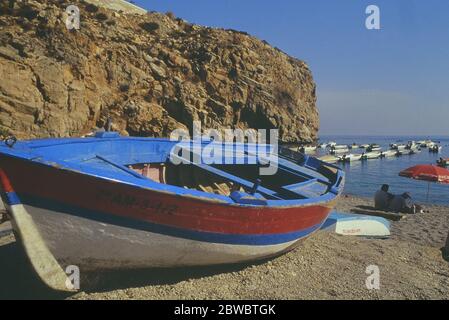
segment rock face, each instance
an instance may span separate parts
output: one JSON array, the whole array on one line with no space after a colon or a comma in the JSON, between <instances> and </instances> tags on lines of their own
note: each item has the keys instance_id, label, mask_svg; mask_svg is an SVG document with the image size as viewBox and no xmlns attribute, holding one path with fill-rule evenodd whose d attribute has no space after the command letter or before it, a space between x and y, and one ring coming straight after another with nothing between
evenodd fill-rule
<instances>
[{"instance_id":1,"label":"rock face","mask_svg":"<svg viewBox=\"0 0 449 320\"><path fill-rule=\"evenodd\" d=\"M0 135L15 134L18 138L53 137L82 135L104 125L108 116L113 118L113 129L129 135L150 136L167 136L176 128L191 128L193 120L200 120L206 128L278 128L283 142L313 142L316 138L319 120L316 105L315 86L310 70L304 62L288 56L264 42L241 32L208 28L190 24L169 14L150 13L142 14L114 11L82 1L46 0L17 1L0 2ZM71 4L77 5L81 13L80 30L68 30L65 23L67 16L64 9Z\"/></svg>"}]
</instances>

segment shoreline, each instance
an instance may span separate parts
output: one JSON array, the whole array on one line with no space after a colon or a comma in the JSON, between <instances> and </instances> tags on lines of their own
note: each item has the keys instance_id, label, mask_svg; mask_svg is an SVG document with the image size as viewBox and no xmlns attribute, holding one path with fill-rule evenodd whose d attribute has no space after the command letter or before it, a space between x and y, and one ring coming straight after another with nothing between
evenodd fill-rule
<instances>
[{"instance_id":1,"label":"shoreline","mask_svg":"<svg viewBox=\"0 0 449 320\"><path fill-rule=\"evenodd\" d=\"M273 259L242 265L201 267L191 268L134 270L115 272L100 272L82 276L81 285L86 290L70 296L62 296L46 290L34 277L21 251L12 234L0 238L0 298L113 299L449 299L449 262L443 259L441 250L444 246L449 229L449 206L425 205L429 213L410 215L401 221L391 222L392 237L386 240L351 237L325 232L319 232L304 240L299 247L288 253ZM357 205L371 205L373 200L344 194L340 199L335 209L341 212L348 212ZM378 265L380 272L380 290L367 290L365 283L367 277L366 268L370 265Z\"/></svg>"}]
</instances>

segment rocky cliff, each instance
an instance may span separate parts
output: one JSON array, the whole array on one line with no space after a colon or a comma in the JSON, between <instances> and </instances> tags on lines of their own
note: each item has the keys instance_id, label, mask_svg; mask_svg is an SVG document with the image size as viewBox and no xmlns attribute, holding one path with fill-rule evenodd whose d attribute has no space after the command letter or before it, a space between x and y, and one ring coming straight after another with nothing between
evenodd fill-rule
<instances>
[{"instance_id":1,"label":"rocky cliff","mask_svg":"<svg viewBox=\"0 0 449 320\"><path fill-rule=\"evenodd\" d=\"M113 119L113 128L125 134L145 136L167 136L175 128L190 127L193 120L201 120L205 128L279 128L281 140L285 142L310 142L316 139L319 121L316 106L315 86L311 72L304 62L291 57L272 47L267 43L241 32L203 27L191 24L170 14L144 13L116 11L83 1L45 0L0 1L0 135L13 134L19 137L71 136L84 134L97 127L102 127L109 116ZM67 16L64 8L75 3L81 11L80 30L68 30L65 23Z\"/></svg>"}]
</instances>

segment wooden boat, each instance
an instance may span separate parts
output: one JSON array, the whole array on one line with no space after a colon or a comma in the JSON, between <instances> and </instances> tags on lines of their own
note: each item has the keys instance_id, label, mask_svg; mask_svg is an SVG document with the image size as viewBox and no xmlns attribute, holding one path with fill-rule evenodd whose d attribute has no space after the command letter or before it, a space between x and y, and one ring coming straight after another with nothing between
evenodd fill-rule
<instances>
[{"instance_id":1,"label":"wooden boat","mask_svg":"<svg viewBox=\"0 0 449 320\"><path fill-rule=\"evenodd\" d=\"M231 164L207 164L192 161L200 155L190 143L163 139L122 137L112 132L102 132L91 138L47 139L23 141L8 139L0 147L0 174L1 194L16 234L37 273L49 287L65 291L66 276L63 270L71 264L83 270L210 265L246 262L275 256L295 248L301 240L318 230L327 218L344 186L344 174L339 168L310 157L295 153L297 159L281 154L268 162L278 168L274 175L260 175L260 170L267 167L267 159L259 158L257 162L239 161L242 154L250 156L254 145L243 145L240 153L235 155ZM197 144L201 150L211 146L215 142L205 141ZM233 150L242 145L230 145Z\"/></svg>"},{"instance_id":2,"label":"wooden boat","mask_svg":"<svg viewBox=\"0 0 449 320\"><path fill-rule=\"evenodd\" d=\"M350 236L372 237L381 238L386 238L390 236L390 222L384 218L357 214L350 214L346 213L332 212L328 219L326 221L321 229L334 232L341 235Z\"/></svg>"}]
</instances>

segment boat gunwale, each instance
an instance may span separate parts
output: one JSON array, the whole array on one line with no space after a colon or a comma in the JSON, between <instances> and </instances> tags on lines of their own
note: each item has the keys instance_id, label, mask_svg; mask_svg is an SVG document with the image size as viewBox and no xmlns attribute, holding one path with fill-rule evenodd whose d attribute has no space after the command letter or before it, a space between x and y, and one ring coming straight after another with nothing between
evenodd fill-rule
<instances>
[{"instance_id":1,"label":"boat gunwale","mask_svg":"<svg viewBox=\"0 0 449 320\"><path fill-rule=\"evenodd\" d=\"M55 139L24 140L17 146L20 148L8 148L5 146L0 146L0 154L5 156L22 160L31 164L49 167L53 169L61 170L112 182L119 183L141 189L172 196L181 197L204 202L235 207L260 208L277 208L284 209L296 207L303 207L325 205L334 200L341 195L344 184L344 173L340 168L317 159L324 165L328 165L339 170L336 174L341 179L336 179L335 183L329 186L326 192L318 197L301 199L277 200L267 199L266 205L237 203L228 196L220 195L192 189L185 189L179 186L163 184L149 179L140 179L136 177L124 175L120 175L119 178L112 176L110 172L82 164L76 164L81 168L74 168L75 163L59 160L55 163L49 159L45 159L39 160L39 157L32 156L32 150L36 148L78 143L91 143L121 140L144 141L148 141L149 138L133 137L121 137L119 138L102 138L101 140L94 138L67 138L57 143L51 143L59 140ZM176 141L164 138L151 138L151 141L158 142L176 142ZM30 146L27 145L40 142L48 142L43 145L34 145ZM303 166L286 159L282 159L300 167L304 167ZM26 143L28 148L24 148L23 143ZM81 170L88 168L92 170L85 171ZM92 171L100 171L100 173L96 173Z\"/></svg>"}]
</instances>

